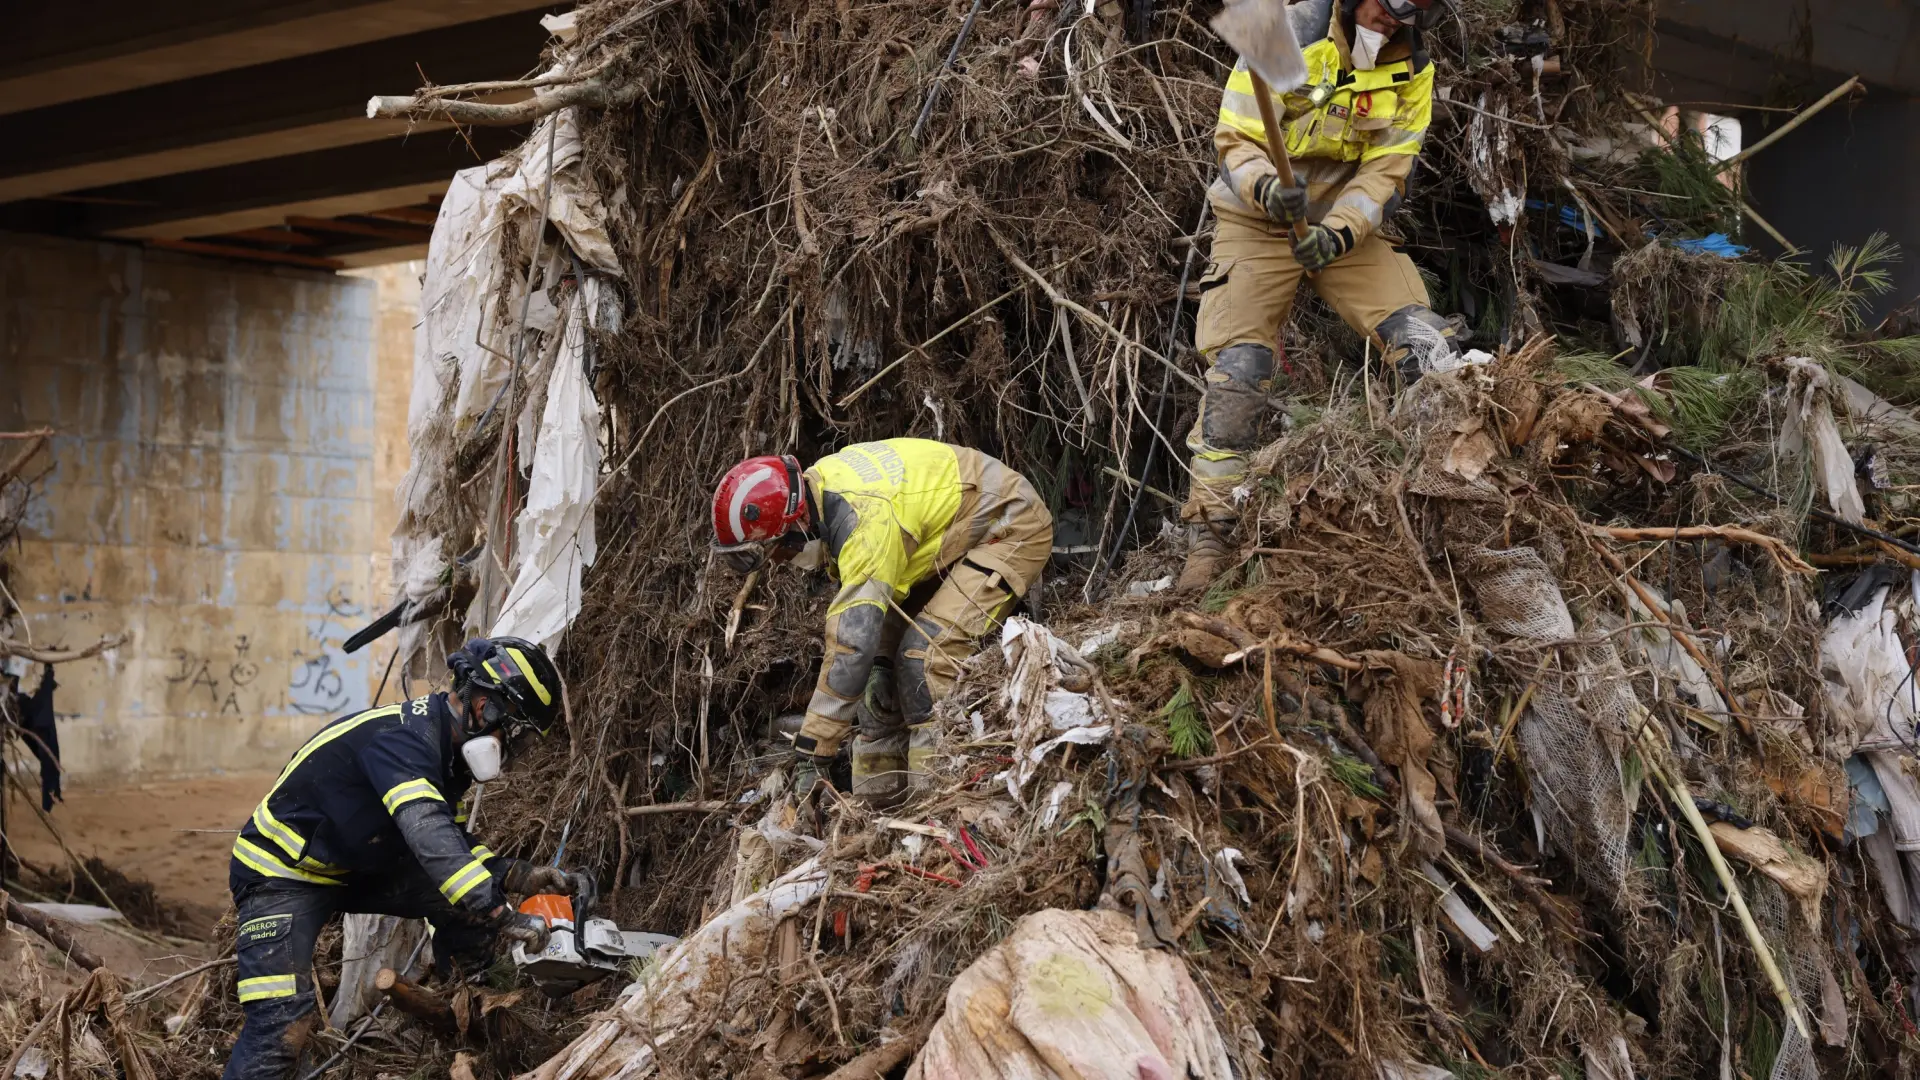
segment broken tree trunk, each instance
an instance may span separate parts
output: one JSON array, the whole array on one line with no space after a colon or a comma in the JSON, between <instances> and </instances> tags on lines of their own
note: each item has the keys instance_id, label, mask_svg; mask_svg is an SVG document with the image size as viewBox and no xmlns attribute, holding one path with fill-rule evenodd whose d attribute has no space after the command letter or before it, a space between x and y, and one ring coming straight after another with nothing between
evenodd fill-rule
<instances>
[{"instance_id":1,"label":"broken tree trunk","mask_svg":"<svg viewBox=\"0 0 1920 1080\"><path fill-rule=\"evenodd\" d=\"M76 940L61 923L33 909L24 907L8 896L5 903L6 919L26 927L45 939L75 963L90 972L102 967L104 962Z\"/></svg>"}]
</instances>

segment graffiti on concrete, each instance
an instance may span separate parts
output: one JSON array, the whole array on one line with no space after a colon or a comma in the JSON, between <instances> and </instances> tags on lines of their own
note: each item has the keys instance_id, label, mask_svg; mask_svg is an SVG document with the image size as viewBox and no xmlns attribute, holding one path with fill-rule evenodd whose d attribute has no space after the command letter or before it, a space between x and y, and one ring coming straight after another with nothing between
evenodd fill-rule
<instances>
[{"instance_id":1,"label":"graffiti on concrete","mask_svg":"<svg viewBox=\"0 0 1920 1080\"><path fill-rule=\"evenodd\" d=\"M211 662L206 658L194 655L186 649L176 648L173 652L173 669L167 676L167 681L174 686L185 686L181 696L191 700L197 697L196 691L205 689L209 709L217 709L220 704L219 691L219 681L211 674Z\"/></svg>"},{"instance_id":2,"label":"graffiti on concrete","mask_svg":"<svg viewBox=\"0 0 1920 1080\"><path fill-rule=\"evenodd\" d=\"M237 696L259 676L259 665L250 658L251 642L248 635L237 636L232 646L234 657L226 666L223 679L215 673L217 660L199 656L184 648L173 649L173 665L166 677L168 683L181 688L179 702L182 707L198 703L200 691L204 691L208 709L222 716L239 715L257 708L257 701L244 707Z\"/></svg>"},{"instance_id":3,"label":"graffiti on concrete","mask_svg":"<svg viewBox=\"0 0 1920 1080\"><path fill-rule=\"evenodd\" d=\"M351 698L344 671L336 661L340 639L345 639L347 621L363 616L365 610L352 600L348 588L335 584L327 593L327 610L308 629L306 643L293 653L288 698L289 709L307 715L331 714L346 710Z\"/></svg>"}]
</instances>

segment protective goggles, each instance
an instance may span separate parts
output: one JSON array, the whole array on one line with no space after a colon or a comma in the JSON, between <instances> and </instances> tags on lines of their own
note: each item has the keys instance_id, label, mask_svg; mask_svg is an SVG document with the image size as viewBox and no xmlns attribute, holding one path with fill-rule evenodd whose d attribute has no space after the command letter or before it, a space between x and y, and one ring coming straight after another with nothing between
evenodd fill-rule
<instances>
[{"instance_id":1,"label":"protective goggles","mask_svg":"<svg viewBox=\"0 0 1920 1080\"><path fill-rule=\"evenodd\" d=\"M1436 0L1427 0L1423 3L1418 0L1381 0L1382 7L1392 17L1403 24L1424 25L1429 23L1436 13Z\"/></svg>"},{"instance_id":2,"label":"protective goggles","mask_svg":"<svg viewBox=\"0 0 1920 1080\"><path fill-rule=\"evenodd\" d=\"M734 545L715 545L713 550L717 560L736 573L745 574L761 567L771 558L774 562L786 562L798 555L806 546L807 540L804 534L798 531L790 531L769 541L752 541Z\"/></svg>"},{"instance_id":3,"label":"protective goggles","mask_svg":"<svg viewBox=\"0 0 1920 1080\"><path fill-rule=\"evenodd\" d=\"M767 556L765 542L752 541L733 545L715 545L713 552L718 561L732 572L745 575L765 564Z\"/></svg>"}]
</instances>

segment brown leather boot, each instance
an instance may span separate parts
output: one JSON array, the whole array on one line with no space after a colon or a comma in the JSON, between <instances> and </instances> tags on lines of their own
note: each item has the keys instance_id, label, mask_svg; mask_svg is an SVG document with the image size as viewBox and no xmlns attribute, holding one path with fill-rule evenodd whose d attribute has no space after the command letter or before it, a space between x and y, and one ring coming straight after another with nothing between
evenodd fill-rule
<instances>
[{"instance_id":1,"label":"brown leather boot","mask_svg":"<svg viewBox=\"0 0 1920 1080\"><path fill-rule=\"evenodd\" d=\"M1176 595L1194 595L1204 592L1213 582L1229 558L1229 551L1225 535L1234 526L1232 521L1194 524L1189 526L1189 547L1184 566L1175 584Z\"/></svg>"}]
</instances>

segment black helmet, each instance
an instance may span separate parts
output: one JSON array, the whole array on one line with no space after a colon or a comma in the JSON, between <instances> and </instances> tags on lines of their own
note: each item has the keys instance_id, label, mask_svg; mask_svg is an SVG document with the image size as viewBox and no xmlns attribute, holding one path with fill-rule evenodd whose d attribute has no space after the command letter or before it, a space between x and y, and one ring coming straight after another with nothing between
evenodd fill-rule
<instances>
[{"instance_id":1,"label":"black helmet","mask_svg":"<svg viewBox=\"0 0 1920 1080\"><path fill-rule=\"evenodd\" d=\"M464 683L499 696L516 708L519 717L543 735L548 733L560 712L560 680L556 667L540 647L522 638L504 636L471 641L447 660L457 687Z\"/></svg>"}]
</instances>

